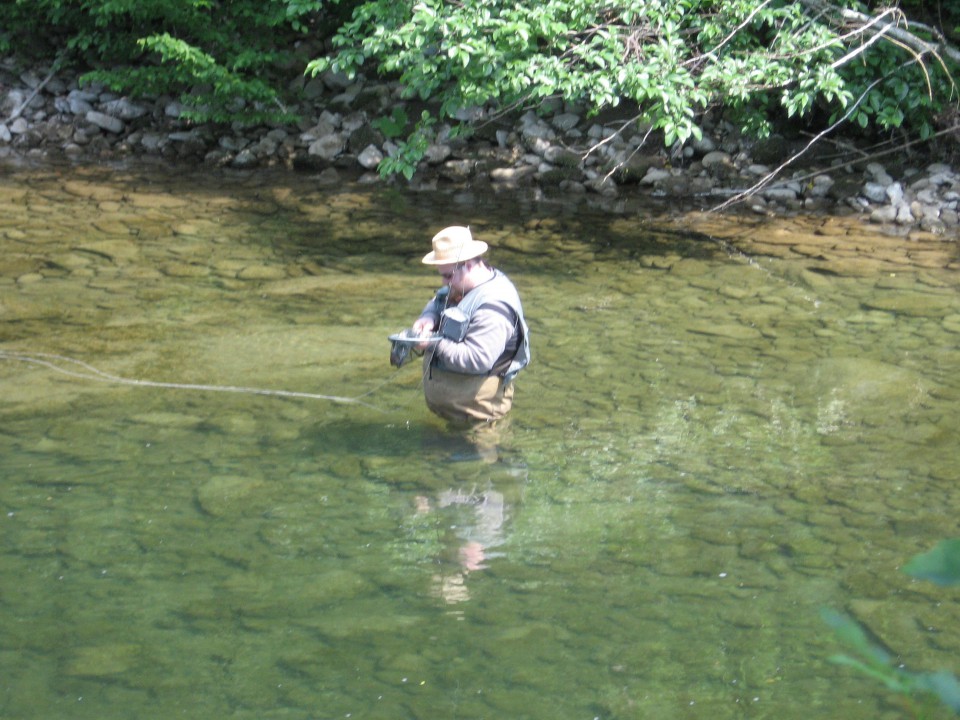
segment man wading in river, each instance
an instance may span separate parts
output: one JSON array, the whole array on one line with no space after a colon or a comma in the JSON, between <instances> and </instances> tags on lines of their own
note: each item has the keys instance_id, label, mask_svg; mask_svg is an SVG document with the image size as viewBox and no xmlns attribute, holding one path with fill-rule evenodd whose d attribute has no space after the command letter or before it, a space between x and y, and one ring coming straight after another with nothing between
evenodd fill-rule
<instances>
[{"instance_id":1,"label":"man wading in river","mask_svg":"<svg viewBox=\"0 0 960 720\"><path fill-rule=\"evenodd\" d=\"M518 293L512 282L500 271L486 264L481 257L488 247L485 242L474 240L468 227L452 226L441 231L432 238L432 251L423 258L423 263L437 268L444 284L411 327L419 336L440 333L440 341L419 345L425 352L423 368L423 384L426 403L435 414L457 423L473 426L487 425L501 419L510 411L514 394L514 378L530 361L529 334Z\"/></svg>"}]
</instances>

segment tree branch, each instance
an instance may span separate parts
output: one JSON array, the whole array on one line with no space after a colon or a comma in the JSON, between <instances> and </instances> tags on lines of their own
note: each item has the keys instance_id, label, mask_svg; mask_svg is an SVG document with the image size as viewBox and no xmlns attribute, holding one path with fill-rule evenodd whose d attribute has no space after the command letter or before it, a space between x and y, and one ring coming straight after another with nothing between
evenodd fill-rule
<instances>
[{"instance_id":1,"label":"tree branch","mask_svg":"<svg viewBox=\"0 0 960 720\"><path fill-rule=\"evenodd\" d=\"M864 31L876 34L883 34L895 39L920 54L932 54L939 57L944 55L960 65L960 50L950 45L940 31L935 28L918 23L912 23L913 27L932 36L936 42L928 42L915 33L903 28L893 19L884 19L884 15L890 15L890 10L878 17L873 17L854 10L838 7L820 0L799 0L804 6L819 11L832 11L845 21L862 27Z\"/></svg>"},{"instance_id":2,"label":"tree branch","mask_svg":"<svg viewBox=\"0 0 960 720\"><path fill-rule=\"evenodd\" d=\"M52 79L60 67L62 57L56 60L46 78L40 83L37 86L25 101L18 106L9 117L4 120L4 124L9 123L18 118L30 103Z\"/></svg>"}]
</instances>

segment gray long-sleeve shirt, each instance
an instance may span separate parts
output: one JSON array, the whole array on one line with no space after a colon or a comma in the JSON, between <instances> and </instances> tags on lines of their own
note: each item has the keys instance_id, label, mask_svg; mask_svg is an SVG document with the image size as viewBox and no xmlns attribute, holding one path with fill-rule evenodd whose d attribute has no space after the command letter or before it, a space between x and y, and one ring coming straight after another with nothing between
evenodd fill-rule
<instances>
[{"instance_id":1,"label":"gray long-sleeve shirt","mask_svg":"<svg viewBox=\"0 0 960 720\"><path fill-rule=\"evenodd\" d=\"M499 362L509 350L509 357L513 356L517 348L516 329L516 317L510 307L502 303L490 303L482 306L473 312L464 341L458 342L447 339L440 340L432 350L443 368L456 372L478 375L492 374ZM435 329L439 324L439 315L432 311L431 302L420 316L432 318Z\"/></svg>"}]
</instances>

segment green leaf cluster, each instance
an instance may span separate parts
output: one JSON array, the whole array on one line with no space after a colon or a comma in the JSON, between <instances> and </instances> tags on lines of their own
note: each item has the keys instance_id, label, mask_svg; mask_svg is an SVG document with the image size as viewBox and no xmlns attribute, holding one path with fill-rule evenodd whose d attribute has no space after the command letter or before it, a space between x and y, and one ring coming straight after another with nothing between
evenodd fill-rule
<instances>
[{"instance_id":1,"label":"green leaf cluster","mask_svg":"<svg viewBox=\"0 0 960 720\"><path fill-rule=\"evenodd\" d=\"M870 637L864 628L849 616L831 609L824 609L821 616L832 629L837 639L854 654L835 654L830 660L836 664L853 668L862 674L880 682L889 690L907 698L934 697L956 714L960 714L960 682L954 674L945 670L933 672L908 671L884 648ZM943 586L960 586L960 539L944 540L930 551L913 557L903 568L904 572L913 577L930 581Z\"/></svg>"},{"instance_id":2,"label":"green leaf cluster","mask_svg":"<svg viewBox=\"0 0 960 720\"><path fill-rule=\"evenodd\" d=\"M182 99L187 117L200 121L257 123L269 120L288 121L293 116L282 108L284 86L279 70L292 63L294 44L316 30L324 16L325 0L9 0L0 7L0 51L11 51L25 58L59 55L77 67L91 69L82 79L86 82L98 82L117 92L138 96L170 95Z\"/></svg>"},{"instance_id":3,"label":"green leaf cluster","mask_svg":"<svg viewBox=\"0 0 960 720\"><path fill-rule=\"evenodd\" d=\"M462 109L480 105L500 109L534 107L545 98L558 97L594 113L624 105L636 110L636 121L661 132L666 146L700 136L699 117L710 108L722 108L727 118L752 135L765 136L782 117L807 118L827 110L837 119L849 115L861 127L895 128L912 122L925 136L930 133L930 116L945 99L924 92L932 68L903 62L903 52L892 52L890 43L865 44L863 35L844 36L844 23L838 12L851 1L831 6L832 12L818 12L807 3L768 0L546 0L538 3L470 0L454 3L432 0L398 3L393 0L371 0L360 5L334 38L336 54L312 61L309 71L333 70L354 73L372 65L382 74L398 78L409 97L435 102L440 119L453 117ZM860 42L863 52L849 53Z\"/></svg>"},{"instance_id":4,"label":"green leaf cluster","mask_svg":"<svg viewBox=\"0 0 960 720\"><path fill-rule=\"evenodd\" d=\"M937 53L945 32L935 26L898 24L928 49L898 39L877 23L850 24L849 16L889 12L877 3L863 5L857 0L652 0L338 0L8 0L0 5L0 51L49 57L62 53L74 64L93 70L84 77L129 95L179 95L194 120L252 123L289 120L290 71L372 73L398 81L406 98L417 102L416 117L385 167L409 176L423 150L429 124L463 117L462 111L480 107L493 114L543 107L546 100L560 99L581 112L598 113L615 108L644 128L657 131L667 147L699 137L704 114L715 111L748 134L761 137L787 119L822 127L844 123L866 135L900 130L924 138L935 134L935 119L956 104L957 52ZM905 0L926 16L960 23L960 10L931 11L924 0ZM301 41L329 51L313 60L297 53Z\"/></svg>"}]
</instances>

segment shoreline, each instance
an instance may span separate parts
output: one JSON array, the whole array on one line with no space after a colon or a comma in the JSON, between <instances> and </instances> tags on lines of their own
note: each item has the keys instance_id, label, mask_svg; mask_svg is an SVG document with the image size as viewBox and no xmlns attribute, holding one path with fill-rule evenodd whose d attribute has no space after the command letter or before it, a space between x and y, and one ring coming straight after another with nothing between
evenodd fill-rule
<instances>
[{"instance_id":1,"label":"shoreline","mask_svg":"<svg viewBox=\"0 0 960 720\"><path fill-rule=\"evenodd\" d=\"M781 177L732 205L741 193L768 180L783 161L804 148L800 142L779 137L751 142L723 121L704 122L702 139L670 152L658 146L622 115L590 119L558 100L504 122L479 109L462 118L475 130L469 139L450 137L450 126L441 124L411 180L378 176L376 165L397 146L370 121L403 104L397 86L328 74L312 79L300 78L302 102L295 110L304 118L298 125L245 128L193 125L181 118L182 107L173 98L131 99L93 87L79 88L74 73L51 74L43 68L17 73L13 59L0 60L0 158L81 163L153 158L192 166L251 170L271 168L308 173L322 185L352 180L364 183L401 184L413 190L522 191L570 203L613 208L635 204L663 204L682 213L712 211L712 215L733 215L749 225L751 218L798 218L856 217L878 234L925 242L955 244L960 235L960 174L947 164L923 162L894 170L905 158L895 156L889 165L817 157L812 151Z\"/></svg>"}]
</instances>

